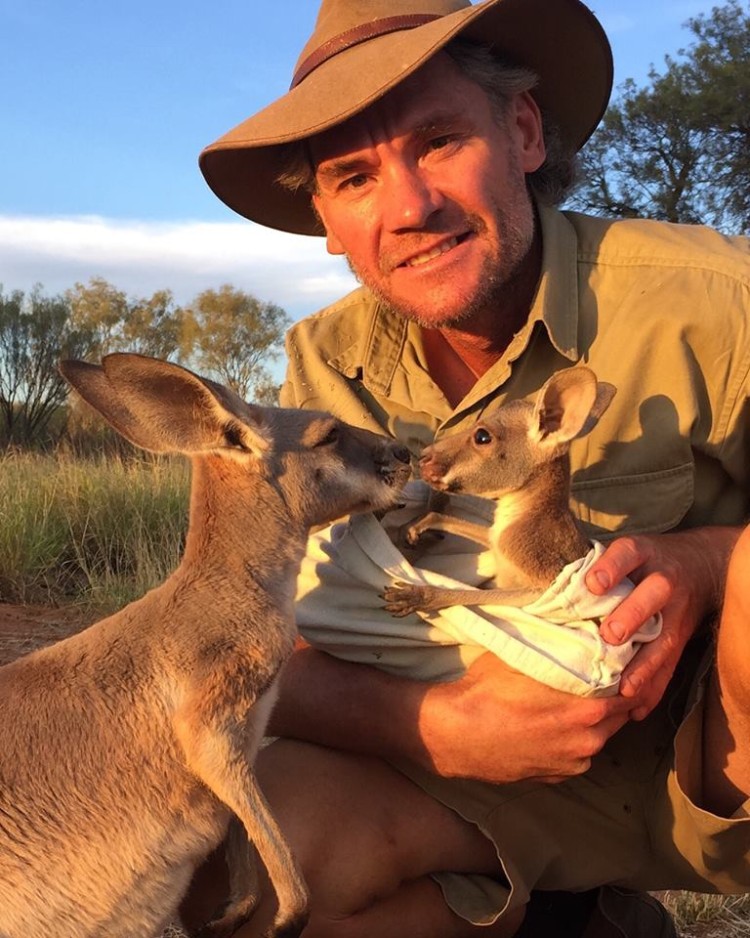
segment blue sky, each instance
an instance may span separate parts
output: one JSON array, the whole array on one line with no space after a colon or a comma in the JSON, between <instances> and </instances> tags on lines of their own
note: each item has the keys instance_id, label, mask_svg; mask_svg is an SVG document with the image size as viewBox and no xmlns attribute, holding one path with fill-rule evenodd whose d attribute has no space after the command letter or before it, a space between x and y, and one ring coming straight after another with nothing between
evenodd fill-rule
<instances>
[{"instance_id":1,"label":"blue sky","mask_svg":"<svg viewBox=\"0 0 750 938\"><path fill-rule=\"evenodd\" d=\"M286 90L294 61L313 27L318 0L216 0L212 3L168 0L0 0L0 35L4 36L0 65L0 125L3 137L0 153L0 282L5 290L28 289L38 281L51 293L101 275L131 295L144 296L166 286L180 302L188 302L199 290L228 282L284 306L296 318L325 304L351 287L352 279L341 260L327 257L321 240L269 232L240 219L213 196L198 171L197 157L202 147ZM613 42L617 83L629 77L645 83L650 64L662 69L665 56L690 43L691 34L681 26L687 18L709 11L713 3L691 0L589 0Z\"/></svg>"}]
</instances>

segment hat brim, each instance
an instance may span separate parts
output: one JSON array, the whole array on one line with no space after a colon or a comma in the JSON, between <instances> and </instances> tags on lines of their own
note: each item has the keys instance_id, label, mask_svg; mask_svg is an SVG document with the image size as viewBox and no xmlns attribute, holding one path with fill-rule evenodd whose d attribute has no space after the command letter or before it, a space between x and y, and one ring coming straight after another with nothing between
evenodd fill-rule
<instances>
[{"instance_id":1,"label":"hat brim","mask_svg":"<svg viewBox=\"0 0 750 938\"><path fill-rule=\"evenodd\" d=\"M578 151L602 119L611 92L613 72L610 44L598 20L579 0L487 0L417 27L381 36L339 52L278 100L226 133L202 152L198 163L209 186L223 202L242 216L265 226L293 233L322 234L306 192L286 190L275 180L282 169L282 145L310 137L351 118L392 89L456 36L490 45L512 62L532 68L540 78L533 96L556 122L565 144Z\"/></svg>"}]
</instances>

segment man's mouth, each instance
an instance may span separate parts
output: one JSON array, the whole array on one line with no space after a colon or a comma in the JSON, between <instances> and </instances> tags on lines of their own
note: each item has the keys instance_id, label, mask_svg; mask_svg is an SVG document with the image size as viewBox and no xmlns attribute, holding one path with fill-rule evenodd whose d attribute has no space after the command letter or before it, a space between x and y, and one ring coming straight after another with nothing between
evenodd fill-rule
<instances>
[{"instance_id":1,"label":"man's mouth","mask_svg":"<svg viewBox=\"0 0 750 938\"><path fill-rule=\"evenodd\" d=\"M400 266L407 267L415 267L420 266L453 249L467 237L467 235L453 236L442 242L431 249L417 254L402 262Z\"/></svg>"}]
</instances>

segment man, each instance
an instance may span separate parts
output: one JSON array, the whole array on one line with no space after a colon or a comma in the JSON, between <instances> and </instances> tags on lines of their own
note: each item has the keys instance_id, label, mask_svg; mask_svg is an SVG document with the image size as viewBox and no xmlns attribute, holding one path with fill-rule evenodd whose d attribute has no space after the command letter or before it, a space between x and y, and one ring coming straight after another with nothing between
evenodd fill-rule
<instances>
[{"instance_id":1,"label":"man","mask_svg":"<svg viewBox=\"0 0 750 938\"><path fill-rule=\"evenodd\" d=\"M493 401L532 396L552 372L581 360L619 391L598 428L572 449L575 509L593 536L616 537L587 578L588 588L600 594L630 574L638 586L600 629L610 643L625 642L655 611L663 614L662 636L640 650L613 698L579 698L550 689L484 653L455 681L433 683L362 663L368 656L341 660L329 635L347 616L361 632L386 626L377 596L325 557L347 564L334 545L311 557L300 580L331 622L304 620L303 634L334 655L302 645L288 666L270 729L282 738L264 751L258 767L262 783L305 872L311 891L311 919L304 936L440 938L518 934L531 890L589 890L611 883L586 934L667 934L653 907L626 891L673 887L728 892L750 891L750 714L746 604L737 583L750 555L747 534L738 546L711 679L703 678L704 624L718 609L727 562L748 511L748 244L712 232L637 221L615 223L560 213L551 207L570 180L569 156L585 142L605 110L612 77L609 46L598 22L578 0L490 0L472 7L462 0L324 0L314 34L300 57L290 92L203 151L200 165L212 189L237 212L274 228L326 235L329 252L346 255L364 288L291 329L284 404L330 409L349 421L398 437L416 452L434 437L468 426ZM448 539L420 562L451 567L457 547Z\"/></svg>"}]
</instances>

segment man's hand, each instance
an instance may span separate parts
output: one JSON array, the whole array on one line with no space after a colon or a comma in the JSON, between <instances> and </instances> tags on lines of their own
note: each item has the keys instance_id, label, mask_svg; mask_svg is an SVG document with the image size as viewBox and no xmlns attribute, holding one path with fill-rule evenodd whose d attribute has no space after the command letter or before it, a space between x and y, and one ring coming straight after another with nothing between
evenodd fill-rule
<instances>
[{"instance_id":1,"label":"man's hand","mask_svg":"<svg viewBox=\"0 0 750 938\"><path fill-rule=\"evenodd\" d=\"M586 577L589 590L599 595L628 575L637 586L602 626L603 637L615 644L629 639L653 613L662 611L663 633L652 643L644 644L625 672L619 696L607 698L580 698L548 687L510 668L490 652L479 657L459 681L431 685L395 676L370 666L351 664L302 646L285 668L280 699L272 715L270 732L353 752L395 759L408 758L444 776L474 778L497 784L531 778L554 782L587 771L592 758L629 718L643 719L661 698L685 644L700 622L719 607L728 558L741 529L716 527L658 536L623 537L612 543Z\"/></svg>"},{"instance_id":2,"label":"man's hand","mask_svg":"<svg viewBox=\"0 0 750 938\"><path fill-rule=\"evenodd\" d=\"M280 697L270 719L269 734L304 740L337 749L395 760L408 759L438 774L502 783L531 778L554 782L586 771L593 756L628 719L634 701L619 696L607 698L584 698L558 691L515 671L490 652L482 654L458 681L434 684L398 677L371 666L346 662L301 644L283 671Z\"/></svg>"},{"instance_id":3,"label":"man's hand","mask_svg":"<svg viewBox=\"0 0 750 938\"><path fill-rule=\"evenodd\" d=\"M686 644L701 623L716 612L720 605L729 556L740 532L740 528L714 527L660 535L626 536L614 541L588 573L586 583L591 592L601 595L628 575L636 585L635 589L602 624L602 636L611 644L619 644L629 639L654 614L662 612L663 630L657 640L643 645L623 674L619 693L631 701L631 717L637 720L645 718L661 699Z\"/></svg>"},{"instance_id":4,"label":"man's hand","mask_svg":"<svg viewBox=\"0 0 750 938\"><path fill-rule=\"evenodd\" d=\"M434 685L425 693L419 716L419 729L428 758L428 768L443 776L476 778L487 782L502 783L531 778L552 782L585 772L590 766L591 758L628 719L633 702L620 696L605 698L582 698L550 688L516 671L489 652L479 657L459 680L451 683Z\"/></svg>"}]
</instances>

